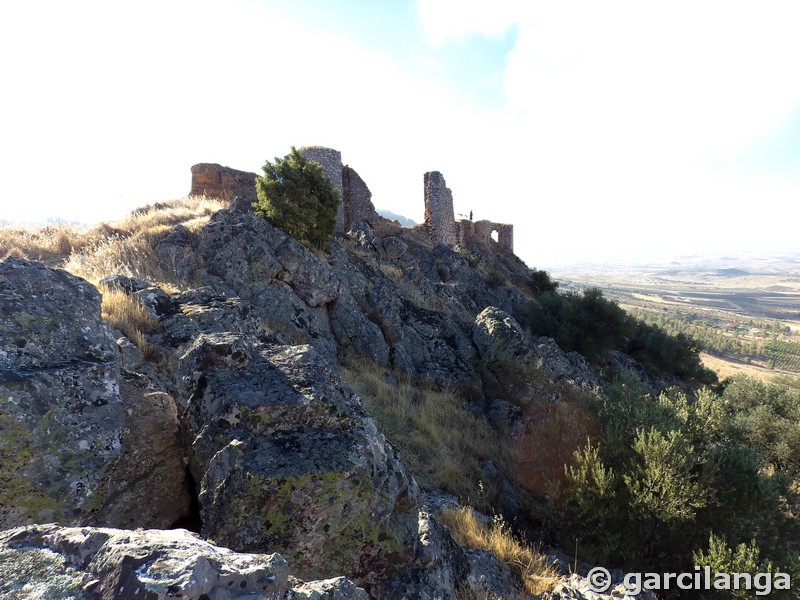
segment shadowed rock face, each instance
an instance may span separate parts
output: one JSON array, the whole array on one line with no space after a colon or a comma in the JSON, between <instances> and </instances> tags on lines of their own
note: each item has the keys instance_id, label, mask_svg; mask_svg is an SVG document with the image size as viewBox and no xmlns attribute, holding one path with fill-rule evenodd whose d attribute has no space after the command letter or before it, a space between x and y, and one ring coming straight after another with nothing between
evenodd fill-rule
<instances>
[{"instance_id":1,"label":"shadowed rock face","mask_svg":"<svg viewBox=\"0 0 800 600\"><path fill-rule=\"evenodd\" d=\"M56 521L72 524L102 523L117 526L166 527L188 512L190 502L177 432L177 417L174 400L157 385L122 369L122 355L109 329L100 318L100 295L92 285L63 271L18 259L9 259L0 263L0 330L3 340L0 352L0 480L0 528L33 522Z\"/></svg>"},{"instance_id":2,"label":"shadowed rock face","mask_svg":"<svg viewBox=\"0 0 800 600\"><path fill-rule=\"evenodd\" d=\"M552 339L543 337L533 338L526 334L516 320L506 312L495 307L487 307L476 317L473 338L483 360L496 379L503 382L517 405L528 405L531 401L533 388L541 385L541 378L550 390L597 391L600 387L600 382L596 373L580 354L573 352L567 353L560 349ZM529 377L536 372L537 377Z\"/></svg>"},{"instance_id":3,"label":"shadowed rock face","mask_svg":"<svg viewBox=\"0 0 800 600\"><path fill-rule=\"evenodd\" d=\"M248 335L243 330L257 331L257 316L273 305L254 308L240 298L202 288L168 298L144 281L116 277L107 283L136 297L162 322L163 331L149 340L164 357L173 349L174 358L161 363L167 378L155 371L128 342L118 345L99 315L100 295L87 283L58 270L14 259L1 264L3 331L28 341L3 354L3 477L13 485L4 490L5 528L31 521L58 521L73 525L168 526L189 511L184 455L197 486L202 535L235 550L253 552L280 551L290 561L292 572L311 578L348 574L370 588L376 597L391 597L402 581L417 595L446 594L460 578L465 564L452 540L422 512L416 484L354 394L339 377L334 365L312 346L285 344L277 334ZM10 534L0 566L4 581L33 582L15 561L42 556L41 552L16 554L24 546L70 551L77 545L103 565L71 572L69 560L48 554L42 581L59 569L87 585L95 578L120 587L142 583L143 565L186 560L193 573L207 573L205 558L192 557L198 545L190 539L159 532L140 532L129 537L106 531L43 528ZM308 261L294 262L295 249L274 259L306 300L299 299L291 283L280 281L281 289L307 308L327 288L330 303L337 287L326 288L330 273ZM318 597L322 593L358 594L339 579L327 587L311 584L296 588L294 597ZM190 554L164 555L161 547L171 545ZM271 231L278 249L286 241L280 232ZM183 444L176 435L179 420Z\"/></svg>"},{"instance_id":4,"label":"shadowed rock face","mask_svg":"<svg viewBox=\"0 0 800 600\"><path fill-rule=\"evenodd\" d=\"M370 573L386 574L412 561L417 532L418 489L355 395L319 353L307 346L267 346L245 336L234 334L201 335L180 361L180 371L187 398L183 422L190 467L200 487L202 534L223 545L242 551L272 549L283 553L297 573L305 577L324 577L342 573L364 578Z\"/></svg>"}]
</instances>

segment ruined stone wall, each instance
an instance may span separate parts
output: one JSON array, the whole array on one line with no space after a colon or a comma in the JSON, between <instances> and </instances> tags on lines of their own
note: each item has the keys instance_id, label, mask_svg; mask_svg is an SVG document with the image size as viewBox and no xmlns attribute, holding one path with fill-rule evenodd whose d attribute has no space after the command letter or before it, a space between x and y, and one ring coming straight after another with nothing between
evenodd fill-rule
<instances>
[{"instance_id":1,"label":"ruined stone wall","mask_svg":"<svg viewBox=\"0 0 800 600\"><path fill-rule=\"evenodd\" d=\"M497 231L499 248L513 253L513 225L482 220L475 222L463 220L455 222L452 193L440 171L424 173L425 222L433 242L451 245L466 244L469 239L479 240L489 246L493 243L492 233ZM317 146L299 148L299 152L308 159L319 164L334 187L340 193L341 201L337 218L337 233L344 233L354 222L367 221L375 225L379 220L371 199L372 194L363 180L353 168L341 165L341 151ZM202 163L192 166L192 182L190 195L206 195L231 200L235 195L251 201L257 201L255 181L258 176L254 173L245 172L214 164Z\"/></svg>"},{"instance_id":2,"label":"ruined stone wall","mask_svg":"<svg viewBox=\"0 0 800 600\"><path fill-rule=\"evenodd\" d=\"M325 175L331 182L334 188L339 191L340 197L340 202L337 217L336 233L343 233L345 229L344 202L341 152L334 149L317 146L300 147L298 151L307 159L320 165Z\"/></svg>"},{"instance_id":3,"label":"ruined stone wall","mask_svg":"<svg viewBox=\"0 0 800 600\"><path fill-rule=\"evenodd\" d=\"M299 152L308 159L320 165L325 175L339 192L341 201L337 218L337 232L343 232L354 222L364 220L374 223L378 217L371 199L372 194L363 180L356 171L348 166L342 166L340 150L314 146L300 148ZM192 177L190 195L206 195L230 200L237 196L253 201L257 200L255 181L258 174L241 171L215 164L201 163L191 167Z\"/></svg>"},{"instance_id":4,"label":"ruined stone wall","mask_svg":"<svg viewBox=\"0 0 800 600\"><path fill-rule=\"evenodd\" d=\"M344 166L342 170L342 179L343 193L342 197L344 214L344 224L346 231L354 223L360 221L366 221L374 224L378 217L371 199L372 195L369 189L363 180L354 169L348 166Z\"/></svg>"},{"instance_id":5,"label":"ruined stone wall","mask_svg":"<svg viewBox=\"0 0 800 600\"><path fill-rule=\"evenodd\" d=\"M442 242L449 245L455 245L457 241L457 235L455 223L452 192L447 186L441 172L435 171L424 173L424 182L425 222L431 233L431 237L434 242Z\"/></svg>"},{"instance_id":6,"label":"ruined stone wall","mask_svg":"<svg viewBox=\"0 0 800 600\"><path fill-rule=\"evenodd\" d=\"M456 223L457 233L457 243L467 245L469 240L473 239L490 246L495 243L502 249L513 253L513 225L493 222L486 220L482 220L474 222L466 220L460 220ZM498 236L497 242L493 242L492 232L497 232Z\"/></svg>"},{"instance_id":7,"label":"ruined stone wall","mask_svg":"<svg viewBox=\"0 0 800 600\"><path fill-rule=\"evenodd\" d=\"M190 195L203 195L220 198L226 200L231 200L236 196L255 202L257 198L255 183L258 174L237 170L217 164L201 163L191 167L192 178Z\"/></svg>"},{"instance_id":8,"label":"ruined stone wall","mask_svg":"<svg viewBox=\"0 0 800 600\"><path fill-rule=\"evenodd\" d=\"M502 249L512 253L514 252L514 241L513 224L505 224L495 223L495 228L498 232L498 244Z\"/></svg>"},{"instance_id":9,"label":"ruined stone wall","mask_svg":"<svg viewBox=\"0 0 800 600\"><path fill-rule=\"evenodd\" d=\"M463 245L467 245L467 240L471 239L475 237L475 231L474 222L464 219L460 219L455 223L456 227L456 232L457 244Z\"/></svg>"}]
</instances>

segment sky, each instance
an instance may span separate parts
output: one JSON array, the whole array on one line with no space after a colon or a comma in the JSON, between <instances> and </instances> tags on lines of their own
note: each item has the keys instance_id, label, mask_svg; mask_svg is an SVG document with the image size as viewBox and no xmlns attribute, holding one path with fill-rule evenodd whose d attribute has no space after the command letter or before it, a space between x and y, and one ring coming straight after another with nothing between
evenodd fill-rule
<instances>
[{"instance_id":1,"label":"sky","mask_svg":"<svg viewBox=\"0 0 800 600\"><path fill-rule=\"evenodd\" d=\"M440 170L453 192L456 212L515 225L515 252L531 267L552 268L577 262L614 261L697 253L800 252L800 4L795 0L754 2L698 0L689 1L381 0L102 0L30 0L0 5L0 163L2 170L0 221L33 222L56 219L89 223L117 219L135 207L187 195L192 164L208 161L254 172L293 146L318 145L336 148L372 189L374 205L422 221L424 172Z\"/></svg>"}]
</instances>

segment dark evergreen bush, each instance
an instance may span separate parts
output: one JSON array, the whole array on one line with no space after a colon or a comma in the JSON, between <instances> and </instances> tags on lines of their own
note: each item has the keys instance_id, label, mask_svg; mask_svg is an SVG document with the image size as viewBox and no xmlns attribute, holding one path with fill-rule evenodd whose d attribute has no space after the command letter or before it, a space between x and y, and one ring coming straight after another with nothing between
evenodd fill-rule
<instances>
[{"instance_id":1,"label":"dark evergreen bush","mask_svg":"<svg viewBox=\"0 0 800 600\"><path fill-rule=\"evenodd\" d=\"M258 201L253 205L256 212L273 224L312 249L327 251L331 237L335 229L339 200L339 194L324 174L320 166L306 158L293 147L286 159L276 158L274 163L267 161L263 168L264 175L256 179Z\"/></svg>"}]
</instances>

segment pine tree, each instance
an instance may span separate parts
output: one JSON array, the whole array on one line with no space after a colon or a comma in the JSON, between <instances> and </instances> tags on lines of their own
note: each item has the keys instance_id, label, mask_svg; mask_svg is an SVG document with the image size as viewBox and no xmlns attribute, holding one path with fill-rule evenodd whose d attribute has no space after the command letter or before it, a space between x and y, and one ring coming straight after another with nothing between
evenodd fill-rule
<instances>
[{"instance_id":1,"label":"pine tree","mask_svg":"<svg viewBox=\"0 0 800 600\"><path fill-rule=\"evenodd\" d=\"M327 251L331 237L334 231L339 203L339 193L327 178L319 165L309 160L292 147L290 154L284 159L276 157L274 163L267 161L263 168L264 175L256 179L258 201L253 204L255 210L272 224L294 237L310 248Z\"/></svg>"}]
</instances>

